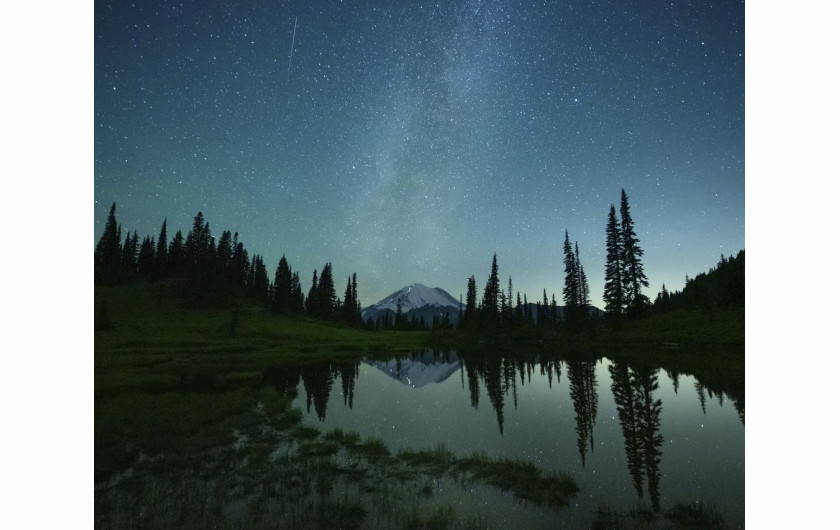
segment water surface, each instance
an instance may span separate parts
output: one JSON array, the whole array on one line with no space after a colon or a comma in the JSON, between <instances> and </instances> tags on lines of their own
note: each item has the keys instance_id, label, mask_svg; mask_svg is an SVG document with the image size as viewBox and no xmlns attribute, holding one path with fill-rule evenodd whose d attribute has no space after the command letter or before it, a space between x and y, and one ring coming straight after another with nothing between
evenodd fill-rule
<instances>
[{"instance_id":1,"label":"water surface","mask_svg":"<svg viewBox=\"0 0 840 530\"><path fill-rule=\"evenodd\" d=\"M314 363L301 368L296 403L305 412L304 421L325 431L337 428L359 432L362 438L378 436L395 452L401 448L432 448L441 443L461 457L481 450L492 456L530 460L544 470L571 472L581 489L569 508L559 512L525 506L491 488L475 487L470 492L441 480L437 494L442 502L452 502L469 511L498 513L493 520L548 527L563 523L586 526L596 510L605 506L625 510L641 504L658 512L678 503L703 503L716 507L731 528L744 525L744 425L743 388L735 395L706 388L695 376L601 358L589 359L488 356L460 357L452 353L426 353L410 357L342 363Z\"/></svg>"}]
</instances>

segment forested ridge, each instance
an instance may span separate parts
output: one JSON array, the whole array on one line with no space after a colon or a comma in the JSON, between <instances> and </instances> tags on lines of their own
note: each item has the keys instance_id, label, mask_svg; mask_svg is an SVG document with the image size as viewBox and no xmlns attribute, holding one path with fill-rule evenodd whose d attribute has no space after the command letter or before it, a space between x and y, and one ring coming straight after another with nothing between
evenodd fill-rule
<instances>
[{"instance_id":1,"label":"forested ridge","mask_svg":"<svg viewBox=\"0 0 840 530\"><path fill-rule=\"evenodd\" d=\"M140 240L137 232L124 231L117 221L114 202L94 253L94 278L97 285L122 285L145 281L168 283L176 295L197 306L238 304L246 300L263 304L275 314L305 315L373 330L446 330L454 327L447 316L426 323L422 318L409 319L402 312L398 301L396 313L363 322L355 272L347 278L343 297L338 296L330 262L312 273L311 284L305 295L300 275L283 255L274 269L273 280L269 277L269 269L260 253L251 256L236 232L223 231L217 240L211 232L209 223L199 211L186 237L179 229L170 239L165 218L157 237L147 235ZM505 281L500 277L497 256L493 255L490 272L483 291L479 293L475 275L468 277L465 302L461 300L457 326L461 331L497 334L507 332L528 332L540 334L589 330L600 321L619 322L680 309L701 309L707 311L743 309L745 304L745 257L742 249L735 258L722 256L716 267L693 278L686 277L686 286L670 293L664 284L653 302L641 291L650 284L642 260L644 253L637 235L626 192L622 188L618 212L612 204L607 216L605 235L606 257L603 288L604 312L593 309L588 276L581 262L579 246L565 231L563 242L564 257L562 303L545 289L535 303L529 303L527 293L514 292L512 275Z\"/></svg>"}]
</instances>

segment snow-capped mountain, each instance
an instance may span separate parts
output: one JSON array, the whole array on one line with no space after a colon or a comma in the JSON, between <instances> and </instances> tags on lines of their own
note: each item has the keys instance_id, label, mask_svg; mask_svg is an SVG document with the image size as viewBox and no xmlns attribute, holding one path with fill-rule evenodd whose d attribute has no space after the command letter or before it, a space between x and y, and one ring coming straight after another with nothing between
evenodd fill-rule
<instances>
[{"instance_id":1,"label":"snow-capped mountain","mask_svg":"<svg viewBox=\"0 0 840 530\"><path fill-rule=\"evenodd\" d=\"M451 323L457 321L459 310L459 302L442 288L431 288L419 283L414 283L394 292L379 302L362 309L362 317L366 322L371 317L374 321L382 313L396 314L398 300L399 301L404 315L410 318L412 313L424 316L427 322L431 324L431 317L435 315L442 316L448 312Z\"/></svg>"}]
</instances>

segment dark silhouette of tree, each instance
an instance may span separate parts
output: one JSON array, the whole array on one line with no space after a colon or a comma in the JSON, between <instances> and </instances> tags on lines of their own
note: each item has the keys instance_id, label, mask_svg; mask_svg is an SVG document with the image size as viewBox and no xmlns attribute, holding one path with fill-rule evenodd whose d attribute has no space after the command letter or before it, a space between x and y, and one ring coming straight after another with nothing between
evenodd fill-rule
<instances>
[{"instance_id":1,"label":"dark silhouette of tree","mask_svg":"<svg viewBox=\"0 0 840 530\"><path fill-rule=\"evenodd\" d=\"M484 320L488 325L492 325L498 321L499 309L499 303L500 285L498 275L498 270L496 254L494 253L491 269L491 272L486 285L482 305L482 311L484 315Z\"/></svg>"},{"instance_id":2,"label":"dark silhouette of tree","mask_svg":"<svg viewBox=\"0 0 840 530\"><path fill-rule=\"evenodd\" d=\"M467 293L467 299L462 321L460 321L463 327L467 327L473 325L476 317L475 317L477 309L476 305L477 303L477 292L475 278L471 275L468 280Z\"/></svg>"},{"instance_id":3,"label":"dark silhouette of tree","mask_svg":"<svg viewBox=\"0 0 840 530\"><path fill-rule=\"evenodd\" d=\"M745 308L745 251L741 250L735 257L726 258L722 256L715 267L690 279L686 275L686 284L682 291L668 293L663 284L663 289L657 297L653 307L656 312L663 312L675 309L701 309L708 311L741 309Z\"/></svg>"},{"instance_id":4,"label":"dark silhouette of tree","mask_svg":"<svg viewBox=\"0 0 840 530\"><path fill-rule=\"evenodd\" d=\"M184 239L180 230L178 230L170 245L167 254L167 270L170 276L173 277L179 278L183 276L185 272L185 260Z\"/></svg>"},{"instance_id":5,"label":"dark silhouette of tree","mask_svg":"<svg viewBox=\"0 0 840 530\"><path fill-rule=\"evenodd\" d=\"M307 313L314 316L318 315L320 311L319 307L321 304L319 298L320 298L320 294L318 290L318 278L317 269L313 271L312 284L306 299L306 309Z\"/></svg>"},{"instance_id":6,"label":"dark silhouette of tree","mask_svg":"<svg viewBox=\"0 0 840 530\"><path fill-rule=\"evenodd\" d=\"M292 275L291 296L291 312L294 314L301 314L304 312L305 304L304 298L298 272L294 272Z\"/></svg>"},{"instance_id":7,"label":"dark silhouette of tree","mask_svg":"<svg viewBox=\"0 0 840 530\"><path fill-rule=\"evenodd\" d=\"M577 444L583 466L585 467L586 449L588 443L590 451L594 452L594 439L593 432L596 422L598 402L597 385L595 373L596 361L581 361L577 360L567 362L570 392L575 413L577 440Z\"/></svg>"},{"instance_id":8,"label":"dark silhouette of tree","mask_svg":"<svg viewBox=\"0 0 840 530\"><path fill-rule=\"evenodd\" d=\"M622 189L620 212L621 220L621 235L623 255L622 261L623 266L622 277L628 313L636 316L642 312L649 301L641 291L642 287L648 287L649 283L642 264L641 259L643 252L639 245L640 242L634 230L634 223L630 215L627 193Z\"/></svg>"},{"instance_id":9,"label":"dark silhouette of tree","mask_svg":"<svg viewBox=\"0 0 840 530\"><path fill-rule=\"evenodd\" d=\"M133 235L127 234L122 248L121 269L121 277L122 281L128 281L134 278L134 277L137 272L137 258L139 249L137 232L135 231Z\"/></svg>"},{"instance_id":10,"label":"dark silhouette of tree","mask_svg":"<svg viewBox=\"0 0 840 530\"><path fill-rule=\"evenodd\" d=\"M293 283L292 272L285 255L282 255L275 272L273 295L273 307L275 312L283 314L288 314L292 312Z\"/></svg>"},{"instance_id":11,"label":"dark silhouette of tree","mask_svg":"<svg viewBox=\"0 0 840 530\"><path fill-rule=\"evenodd\" d=\"M579 305L580 296L578 291L579 289L579 275L577 270L575 256L572 248L567 229L563 246L565 276L564 280L563 297L567 321L573 315L574 311Z\"/></svg>"},{"instance_id":12,"label":"dark silhouette of tree","mask_svg":"<svg viewBox=\"0 0 840 530\"><path fill-rule=\"evenodd\" d=\"M251 292L255 295L258 300L265 301L269 301L269 290L270 284L266 267L263 258L259 254L255 254L252 260L252 279L249 285Z\"/></svg>"},{"instance_id":13,"label":"dark silhouette of tree","mask_svg":"<svg viewBox=\"0 0 840 530\"><path fill-rule=\"evenodd\" d=\"M150 279L153 277L155 269L155 250L154 240L148 236L145 236L141 244L137 259L137 269L140 276L145 279Z\"/></svg>"},{"instance_id":14,"label":"dark silhouette of tree","mask_svg":"<svg viewBox=\"0 0 840 530\"><path fill-rule=\"evenodd\" d=\"M514 307L512 288L512 278L509 274L508 285L508 291L507 295L508 305L507 311L505 316L505 320L509 323L513 321L513 305Z\"/></svg>"},{"instance_id":15,"label":"dark silhouette of tree","mask_svg":"<svg viewBox=\"0 0 840 530\"><path fill-rule=\"evenodd\" d=\"M165 217L158 237L155 255L154 275L157 279L168 277L168 246L167 225L167 221Z\"/></svg>"},{"instance_id":16,"label":"dark silhouette of tree","mask_svg":"<svg viewBox=\"0 0 840 530\"><path fill-rule=\"evenodd\" d=\"M121 260L121 237L115 215L116 207L115 201L111 207L103 233L98 242L95 249L94 261L95 281L98 283L114 283L117 281Z\"/></svg>"},{"instance_id":17,"label":"dark silhouette of tree","mask_svg":"<svg viewBox=\"0 0 840 530\"><path fill-rule=\"evenodd\" d=\"M590 293L588 282L584 269L580 261L579 249L577 241L575 243L575 265L578 275L578 281L579 305L583 310L583 316L585 317L589 315Z\"/></svg>"},{"instance_id":18,"label":"dark silhouette of tree","mask_svg":"<svg viewBox=\"0 0 840 530\"><path fill-rule=\"evenodd\" d=\"M604 292L605 312L616 317L622 313L625 302L624 298L623 259L624 254L621 234L614 206L611 204L606 229L606 263Z\"/></svg>"},{"instance_id":19,"label":"dark silhouette of tree","mask_svg":"<svg viewBox=\"0 0 840 530\"><path fill-rule=\"evenodd\" d=\"M639 412L636 407L635 392L628 365L622 361L617 361L608 368L612 379L611 389L616 406L618 416L625 442L625 452L628 468L634 488L639 499L643 498L643 456L642 449L643 443L640 433L641 429L640 424Z\"/></svg>"},{"instance_id":20,"label":"dark silhouette of tree","mask_svg":"<svg viewBox=\"0 0 840 530\"><path fill-rule=\"evenodd\" d=\"M661 447L665 438L660 434L662 405L661 400L652 398L658 386L657 370L653 368L640 368L630 369L624 361L617 361L609 368L613 381L611 387L625 440L625 451L627 456L629 469L637 495L641 500L643 479L647 478L650 499L654 511L659 511L659 481L661 477L659 470L662 454Z\"/></svg>"},{"instance_id":21,"label":"dark silhouette of tree","mask_svg":"<svg viewBox=\"0 0 840 530\"><path fill-rule=\"evenodd\" d=\"M301 377L302 377L307 400L307 412L309 412L313 403L318 418L321 422L325 420L326 412L334 377L330 364L326 362L316 362L304 366L301 370Z\"/></svg>"},{"instance_id":22,"label":"dark silhouette of tree","mask_svg":"<svg viewBox=\"0 0 840 530\"><path fill-rule=\"evenodd\" d=\"M317 290L318 292L318 301L317 316L326 319L330 319L334 316L337 303L336 293L333 279L331 262L327 262L324 267L318 280Z\"/></svg>"},{"instance_id":23,"label":"dark silhouette of tree","mask_svg":"<svg viewBox=\"0 0 840 530\"><path fill-rule=\"evenodd\" d=\"M353 405L354 391L355 382L359 375L359 371L360 361L349 361L338 363L336 368L341 377L342 395L344 399L344 403L348 408L352 409Z\"/></svg>"}]
</instances>

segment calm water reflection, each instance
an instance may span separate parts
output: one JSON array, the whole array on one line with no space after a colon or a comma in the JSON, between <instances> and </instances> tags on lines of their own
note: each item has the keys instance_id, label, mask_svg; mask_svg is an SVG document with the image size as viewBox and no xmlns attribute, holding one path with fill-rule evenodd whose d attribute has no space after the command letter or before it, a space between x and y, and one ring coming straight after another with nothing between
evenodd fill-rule
<instances>
[{"instance_id":1,"label":"calm water reflection","mask_svg":"<svg viewBox=\"0 0 840 530\"><path fill-rule=\"evenodd\" d=\"M567 516L588 518L599 505L627 508L641 501L656 510L680 502L702 502L714 505L733 527L744 526L744 423L743 388L725 391L711 382L705 384L691 375L607 359L556 358L494 355L472 356L427 352L416 356L387 360L335 363L314 363L295 368L277 368L265 373L265 379L283 393L298 388L296 404L306 411L305 421L328 431L336 427L359 432L362 437L378 436L392 448L428 448L444 442L455 454L466 455L479 449L495 456L527 459L548 470L571 471L582 490ZM477 502L493 503L486 498Z\"/></svg>"}]
</instances>

